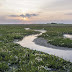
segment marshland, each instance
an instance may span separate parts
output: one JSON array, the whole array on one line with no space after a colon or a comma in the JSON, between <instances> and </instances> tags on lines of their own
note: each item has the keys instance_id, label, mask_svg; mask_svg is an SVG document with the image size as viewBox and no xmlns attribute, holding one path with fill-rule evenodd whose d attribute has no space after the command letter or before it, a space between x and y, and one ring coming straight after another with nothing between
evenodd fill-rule
<instances>
[{"instance_id":1,"label":"marshland","mask_svg":"<svg viewBox=\"0 0 72 72\"><path fill-rule=\"evenodd\" d=\"M18 24L20 25L0 25L0 72L72 72L72 60L71 56L72 52L72 25L66 24L68 25L49 24L40 24L36 25L38 24L26 25L22 25ZM63 55L62 53L65 51L65 52Z\"/></svg>"}]
</instances>

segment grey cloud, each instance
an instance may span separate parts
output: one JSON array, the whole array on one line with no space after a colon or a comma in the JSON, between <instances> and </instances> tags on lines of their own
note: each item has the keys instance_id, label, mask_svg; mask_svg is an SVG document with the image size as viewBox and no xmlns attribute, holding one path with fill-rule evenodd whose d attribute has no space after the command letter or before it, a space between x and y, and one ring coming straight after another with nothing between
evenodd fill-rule
<instances>
[{"instance_id":1,"label":"grey cloud","mask_svg":"<svg viewBox=\"0 0 72 72\"><path fill-rule=\"evenodd\" d=\"M66 8L67 9L71 9L72 7L72 0L58 0L54 2L54 5L65 9Z\"/></svg>"},{"instance_id":2,"label":"grey cloud","mask_svg":"<svg viewBox=\"0 0 72 72\"><path fill-rule=\"evenodd\" d=\"M51 20L53 21L49 20L51 21L47 20L39 20L27 21L16 19L6 19L5 16L0 16L0 24L31 24L29 23L34 24L41 24L54 22L57 23L63 23L68 24L72 24L72 20Z\"/></svg>"},{"instance_id":3,"label":"grey cloud","mask_svg":"<svg viewBox=\"0 0 72 72\"><path fill-rule=\"evenodd\" d=\"M11 17L20 17L17 15L8 15Z\"/></svg>"},{"instance_id":4,"label":"grey cloud","mask_svg":"<svg viewBox=\"0 0 72 72\"><path fill-rule=\"evenodd\" d=\"M19 15L8 15L11 17L24 17L22 18L27 17L29 18L34 16L38 16L38 14L28 14L28 13L24 15L23 14Z\"/></svg>"},{"instance_id":5,"label":"grey cloud","mask_svg":"<svg viewBox=\"0 0 72 72\"><path fill-rule=\"evenodd\" d=\"M33 16L38 16L38 14L27 14L24 16L29 18Z\"/></svg>"},{"instance_id":6,"label":"grey cloud","mask_svg":"<svg viewBox=\"0 0 72 72\"><path fill-rule=\"evenodd\" d=\"M67 13L64 15L72 15L72 13Z\"/></svg>"},{"instance_id":7,"label":"grey cloud","mask_svg":"<svg viewBox=\"0 0 72 72\"><path fill-rule=\"evenodd\" d=\"M22 20L16 19L8 19L4 17L6 16L0 16L0 24L13 24L11 23L15 24L16 23L17 24L22 23Z\"/></svg>"},{"instance_id":8,"label":"grey cloud","mask_svg":"<svg viewBox=\"0 0 72 72\"><path fill-rule=\"evenodd\" d=\"M29 18L32 17L32 14L26 14L25 16Z\"/></svg>"},{"instance_id":9,"label":"grey cloud","mask_svg":"<svg viewBox=\"0 0 72 72\"><path fill-rule=\"evenodd\" d=\"M39 14L30 14L33 16L37 16Z\"/></svg>"},{"instance_id":10,"label":"grey cloud","mask_svg":"<svg viewBox=\"0 0 72 72\"><path fill-rule=\"evenodd\" d=\"M22 14L18 16L24 17L26 16Z\"/></svg>"},{"instance_id":11,"label":"grey cloud","mask_svg":"<svg viewBox=\"0 0 72 72\"><path fill-rule=\"evenodd\" d=\"M66 5L66 6L71 4L72 6L72 0L56 0L52 3L54 4L61 5Z\"/></svg>"},{"instance_id":12,"label":"grey cloud","mask_svg":"<svg viewBox=\"0 0 72 72\"><path fill-rule=\"evenodd\" d=\"M0 24L16 24L27 23L31 23L33 21L30 22L22 20L16 19L9 19L5 18L8 16L0 16ZM9 17L24 17L22 18L27 17L29 18L33 16L37 16L39 14L28 14L24 15L22 14L20 15L9 15Z\"/></svg>"},{"instance_id":13,"label":"grey cloud","mask_svg":"<svg viewBox=\"0 0 72 72\"><path fill-rule=\"evenodd\" d=\"M50 4L46 3L46 5L45 3L43 9L46 10L44 9L48 10L52 10L55 11L59 10L57 11L62 10L72 10L72 0L55 0Z\"/></svg>"}]
</instances>

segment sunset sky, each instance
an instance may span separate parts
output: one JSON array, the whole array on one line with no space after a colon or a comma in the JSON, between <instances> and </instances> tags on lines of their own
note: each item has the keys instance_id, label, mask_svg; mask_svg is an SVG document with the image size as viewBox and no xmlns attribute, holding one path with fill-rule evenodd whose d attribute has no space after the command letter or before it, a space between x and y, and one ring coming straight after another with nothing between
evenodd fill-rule
<instances>
[{"instance_id":1,"label":"sunset sky","mask_svg":"<svg viewBox=\"0 0 72 72\"><path fill-rule=\"evenodd\" d=\"M71 23L72 25L72 0L0 0L0 24L34 24L49 23L53 22L62 23Z\"/></svg>"}]
</instances>

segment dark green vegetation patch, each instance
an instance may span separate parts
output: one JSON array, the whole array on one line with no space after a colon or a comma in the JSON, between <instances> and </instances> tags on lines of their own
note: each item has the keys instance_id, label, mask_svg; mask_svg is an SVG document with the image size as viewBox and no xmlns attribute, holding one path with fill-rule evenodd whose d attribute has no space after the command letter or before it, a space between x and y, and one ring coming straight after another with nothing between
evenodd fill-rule
<instances>
[{"instance_id":1,"label":"dark green vegetation patch","mask_svg":"<svg viewBox=\"0 0 72 72\"><path fill-rule=\"evenodd\" d=\"M38 36L44 38L49 41L47 42L51 44L52 44L52 45L64 47L72 48L72 39L66 38L65 39L63 35L65 34L69 34L72 35L72 26L66 26L68 25L64 26L66 25L62 26L50 26L44 27L44 28L47 32L43 34L40 36Z\"/></svg>"}]
</instances>

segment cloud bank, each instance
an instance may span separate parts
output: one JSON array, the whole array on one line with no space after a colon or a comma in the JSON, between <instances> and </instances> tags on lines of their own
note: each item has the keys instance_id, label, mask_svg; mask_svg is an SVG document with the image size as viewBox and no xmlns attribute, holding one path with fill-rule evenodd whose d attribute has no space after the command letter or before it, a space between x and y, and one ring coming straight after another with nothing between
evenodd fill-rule
<instances>
[{"instance_id":1,"label":"cloud bank","mask_svg":"<svg viewBox=\"0 0 72 72\"><path fill-rule=\"evenodd\" d=\"M0 24L18 24L22 23L22 20L16 19L8 19L4 16L0 16Z\"/></svg>"},{"instance_id":2,"label":"cloud bank","mask_svg":"<svg viewBox=\"0 0 72 72\"><path fill-rule=\"evenodd\" d=\"M26 17L28 18L40 15L38 14L30 14L26 13L28 14L23 15L25 14L17 15L9 15L9 17L24 17L22 18Z\"/></svg>"},{"instance_id":3,"label":"cloud bank","mask_svg":"<svg viewBox=\"0 0 72 72\"><path fill-rule=\"evenodd\" d=\"M52 1L49 5L48 2L45 4L44 3L43 10L47 9L45 10L57 11L68 10L72 10L72 0L52 0Z\"/></svg>"},{"instance_id":4,"label":"cloud bank","mask_svg":"<svg viewBox=\"0 0 72 72\"><path fill-rule=\"evenodd\" d=\"M64 15L72 15L72 13L67 13Z\"/></svg>"}]
</instances>

